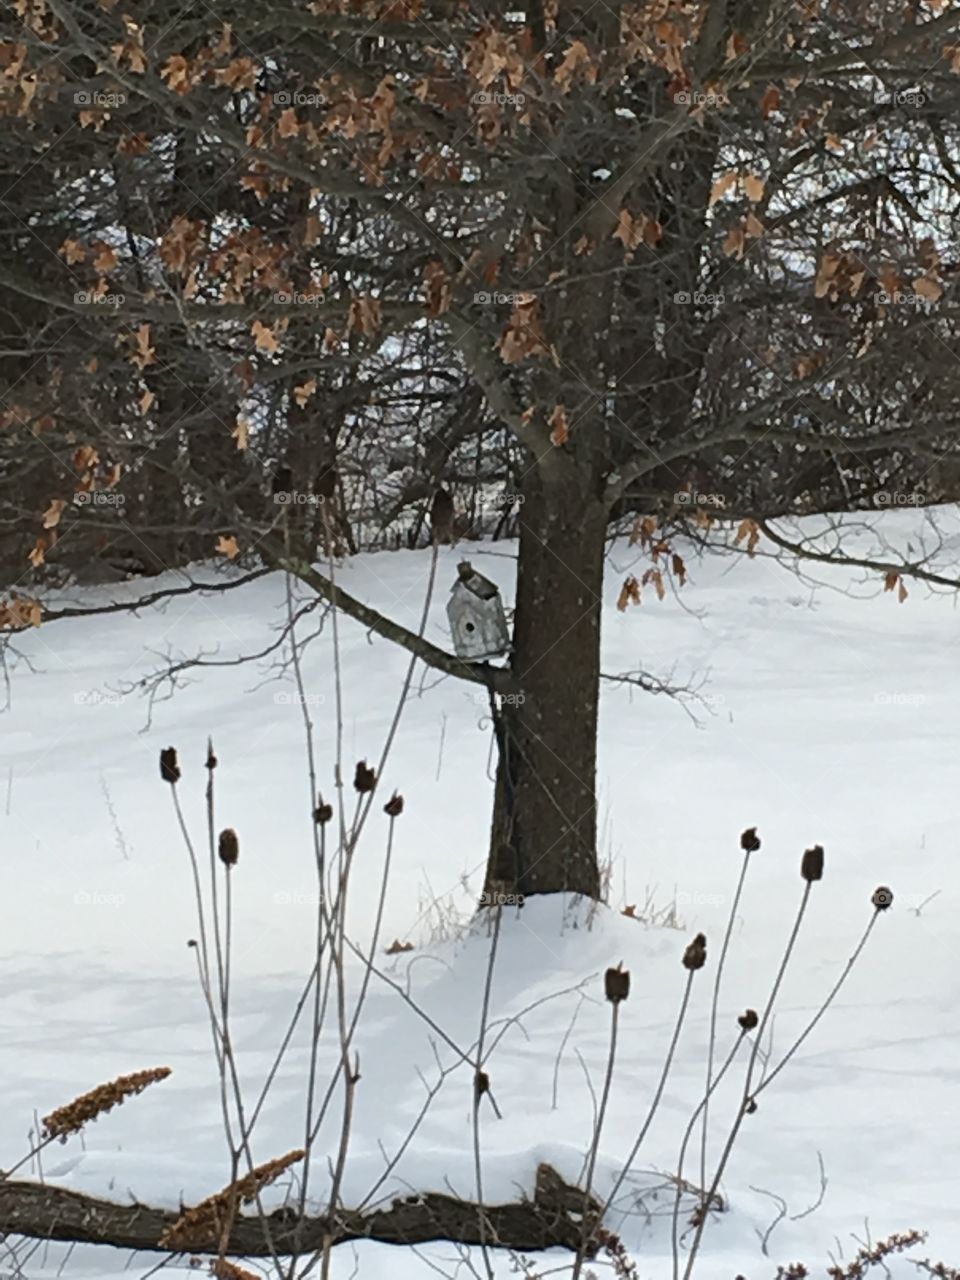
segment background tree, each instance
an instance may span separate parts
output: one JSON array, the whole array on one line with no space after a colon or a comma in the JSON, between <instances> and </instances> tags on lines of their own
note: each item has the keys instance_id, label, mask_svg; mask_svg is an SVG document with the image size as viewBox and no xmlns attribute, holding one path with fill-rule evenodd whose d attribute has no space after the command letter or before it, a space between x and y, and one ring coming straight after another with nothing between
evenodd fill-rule
<instances>
[{"instance_id":1,"label":"background tree","mask_svg":"<svg viewBox=\"0 0 960 1280\"><path fill-rule=\"evenodd\" d=\"M625 583L622 603L685 573L668 531L735 516L748 548L776 516L857 510L894 491L929 503L958 497L957 316L951 221L960 187L956 166L960 13L937 3L660 0L656 3L481 5L440 0L175 4L29 0L4 16L0 92L7 140L0 220L2 540L8 577L64 573L178 567L221 546L266 566L283 566L329 597L334 592L315 555L428 538L427 512L438 485L454 493L461 535L505 531L502 519L476 518L492 492L504 496L520 539L513 641L508 670L463 665L337 591L338 605L446 671L525 697L505 701L497 713L500 751L489 878L526 892L599 892L595 782L602 575L609 532L630 526L652 556L644 581Z\"/></svg>"}]
</instances>

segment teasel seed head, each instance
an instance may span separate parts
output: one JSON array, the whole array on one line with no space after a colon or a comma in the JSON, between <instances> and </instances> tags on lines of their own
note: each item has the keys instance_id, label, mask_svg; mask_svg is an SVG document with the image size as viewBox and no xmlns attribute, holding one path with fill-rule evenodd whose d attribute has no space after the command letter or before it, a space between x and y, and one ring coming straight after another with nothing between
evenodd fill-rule
<instances>
[{"instance_id":1,"label":"teasel seed head","mask_svg":"<svg viewBox=\"0 0 960 1280\"><path fill-rule=\"evenodd\" d=\"M221 861L228 869L237 864L239 855L239 846L237 832L232 828L227 828L220 832L218 843L218 855Z\"/></svg>"},{"instance_id":2,"label":"teasel seed head","mask_svg":"<svg viewBox=\"0 0 960 1280\"><path fill-rule=\"evenodd\" d=\"M615 1005L627 999L630 987L630 974L628 970L624 970L621 963L615 968L608 968L605 973L605 995L607 1000Z\"/></svg>"},{"instance_id":3,"label":"teasel seed head","mask_svg":"<svg viewBox=\"0 0 960 1280\"><path fill-rule=\"evenodd\" d=\"M698 970L704 966L706 959L706 936L702 933L698 933L694 939L685 950L682 962L684 967L691 971Z\"/></svg>"},{"instance_id":4,"label":"teasel seed head","mask_svg":"<svg viewBox=\"0 0 960 1280\"><path fill-rule=\"evenodd\" d=\"M354 788L360 795L372 792L376 784L376 777L375 770L364 760L357 763L354 780Z\"/></svg>"},{"instance_id":5,"label":"teasel seed head","mask_svg":"<svg viewBox=\"0 0 960 1280\"><path fill-rule=\"evenodd\" d=\"M176 748L169 747L160 751L160 766L161 778L172 785L179 781L181 775Z\"/></svg>"},{"instance_id":6,"label":"teasel seed head","mask_svg":"<svg viewBox=\"0 0 960 1280\"><path fill-rule=\"evenodd\" d=\"M801 875L807 882L811 883L822 879L824 862L824 851L821 845L815 845L804 852L801 865Z\"/></svg>"},{"instance_id":7,"label":"teasel seed head","mask_svg":"<svg viewBox=\"0 0 960 1280\"><path fill-rule=\"evenodd\" d=\"M886 886L879 886L874 892L871 897L871 903L877 911L887 910L892 905L893 899L893 894L891 889Z\"/></svg>"}]
</instances>

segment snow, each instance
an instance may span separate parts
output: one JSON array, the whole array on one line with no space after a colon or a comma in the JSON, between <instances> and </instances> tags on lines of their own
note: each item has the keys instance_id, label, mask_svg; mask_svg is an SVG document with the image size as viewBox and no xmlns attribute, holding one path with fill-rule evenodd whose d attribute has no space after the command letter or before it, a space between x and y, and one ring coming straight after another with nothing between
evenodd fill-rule
<instances>
[{"instance_id":1,"label":"snow","mask_svg":"<svg viewBox=\"0 0 960 1280\"><path fill-rule=\"evenodd\" d=\"M774 1058L785 1052L821 1005L868 924L874 887L889 883L895 894L837 1000L744 1124L721 1188L730 1208L709 1226L696 1276L768 1276L797 1259L818 1270L862 1241L914 1227L931 1233L916 1255L960 1264L960 1177L955 1156L960 1090L960 977L953 945L958 890L955 749L960 693L955 598L912 585L905 604L857 571L817 568L815 590L770 560L687 555L690 581L680 594L617 613L621 576L641 562L637 550L617 545L605 586L604 669L706 680L698 728L674 700L604 684L599 777L604 854L613 858L610 907L591 914L555 897L505 911L495 968L487 1045L502 1031L487 1067L502 1121L481 1107L484 1189L489 1200L516 1198L545 1158L572 1180L581 1174L607 1058L611 1022L601 974L622 960L632 976L594 1185L606 1196L646 1116L687 979L679 959L693 932L703 929L709 946L661 1105L631 1176L609 1217L647 1277L670 1277L672 1193L665 1185L690 1115L702 1095L713 975L740 864L739 832L755 824L761 836L735 926L720 1004L721 1061L745 1006L762 1009L801 896L800 853L815 841L826 847L826 876L815 886L773 1023ZM211 1040L188 941L197 931L188 860L158 763L160 747L176 745L184 774L179 790L196 846L205 851L204 754L209 734L217 750L217 824L238 829L241 854L234 882L233 1028L245 1091L256 1097L310 969L316 901L302 717L294 685L264 663L187 672L190 683L151 708L127 686L162 663L158 655L260 651L285 614L283 581L272 575L223 596L185 597L144 613L62 621L17 638L23 662L13 671L10 708L0 719L0 817L7 907L2 938L0 1150L7 1168L22 1156L33 1119L117 1074L167 1064L174 1074L41 1157L49 1183L173 1208L215 1192L228 1177ZM466 924L483 878L491 797L486 693L418 670L382 783L404 794L377 962L463 1050L476 1042L490 947L486 928ZM374 977L357 1035L361 1077L343 1200L364 1201L413 1123L438 1069L455 1061L450 1049L394 990ZM404 1157L373 1198L450 1188L474 1197L470 1068L448 1075ZM345 763L379 759L409 658L341 617ZM428 551L363 555L341 569L344 587L416 631L429 567ZM267 1101L252 1144L258 1161L302 1145L306 1049L301 1028ZM369 1243L337 1250L333 1275L413 1280L461 1263L449 1243L410 1250ZM322 791L331 798L336 745L331 627L327 623L304 655ZM377 903L388 821L376 804L361 844L351 893L350 934L366 948ZM63 1274L81 1277L145 1271L159 1259L88 1247L75 1249ZM445 602L462 549L442 549L427 637L449 647ZM743 1078L735 1069L711 1105L711 1157L717 1157ZM503 543L469 548L472 561L510 596L513 562ZM658 909L675 901L683 928L648 927L619 912L650 897ZM24 1267L29 1276L56 1275L66 1248L39 1244ZM335 1107L310 1178L320 1197L340 1117ZM907 537L923 517L899 510L881 517L893 535ZM789 1206L762 1255L759 1240L778 1212L771 1193ZM414 942L412 953L384 956L393 938ZM699 1142L693 1141L684 1173L698 1177ZM557 1251L534 1260L544 1268L570 1261ZM290 1182L281 1181L264 1199L280 1204ZM335 1063L334 1039L323 1042L321 1064ZM497 1254L497 1275L513 1275L509 1256ZM956 538L957 515L940 513Z\"/></svg>"}]
</instances>

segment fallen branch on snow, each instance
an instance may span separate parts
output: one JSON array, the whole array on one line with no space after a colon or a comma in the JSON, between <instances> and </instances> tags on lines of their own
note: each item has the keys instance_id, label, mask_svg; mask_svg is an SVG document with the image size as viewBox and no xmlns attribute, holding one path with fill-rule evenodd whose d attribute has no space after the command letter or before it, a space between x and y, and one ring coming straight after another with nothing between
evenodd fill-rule
<instances>
[{"instance_id":1,"label":"fallen branch on snow","mask_svg":"<svg viewBox=\"0 0 960 1280\"><path fill-rule=\"evenodd\" d=\"M466 1244L486 1243L528 1252L558 1246L574 1250L598 1227L600 1206L593 1197L585 1198L583 1190L567 1184L549 1164L538 1165L534 1199L484 1207L449 1195L432 1192L393 1201L392 1207L366 1212L344 1209L331 1216L306 1217L299 1225L294 1211L282 1208L268 1215L271 1244L266 1239L263 1222L258 1216L237 1216L224 1253L233 1256L264 1256L320 1248L328 1238L335 1244L365 1238L393 1244L416 1244L445 1239ZM0 1232L40 1239L111 1245L118 1248L159 1251L159 1239L182 1216L178 1213L139 1204L121 1205L63 1188L26 1181L0 1181ZM217 1253L217 1239L190 1246L192 1254Z\"/></svg>"}]
</instances>

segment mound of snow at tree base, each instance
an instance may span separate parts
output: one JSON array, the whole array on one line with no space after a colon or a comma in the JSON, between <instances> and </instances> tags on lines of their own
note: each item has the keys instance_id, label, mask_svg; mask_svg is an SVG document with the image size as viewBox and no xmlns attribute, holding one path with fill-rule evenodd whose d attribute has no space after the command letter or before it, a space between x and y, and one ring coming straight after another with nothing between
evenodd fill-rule
<instances>
[{"instance_id":1,"label":"mound of snow at tree base","mask_svg":"<svg viewBox=\"0 0 960 1280\"><path fill-rule=\"evenodd\" d=\"M486 1197L514 1199L544 1157L571 1178L580 1174L609 1047L609 1008L602 999L602 970L622 960L633 976L595 1184L605 1195L646 1114L682 994L681 950L699 928L711 945L657 1118L611 1219L650 1276L669 1275L671 1195L662 1187L702 1088L712 974L739 866L738 833L755 824L763 837L737 921L720 1011L722 1055L744 1006L762 1007L801 894L800 853L814 841L826 846L826 876L815 888L773 1027L773 1054L784 1051L819 1007L867 923L873 887L886 882L897 896L837 1001L746 1123L722 1188L731 1208L711 1227L698 1274L763 1276L798 1258L814 1268L865 1240L916 1226L931 1233L919 1255L960 1263L956 1127L960 1080L960 983L952 943L957 905L955 738L960 698L958 627L953 598L913 584L903 605L872 573L816 567L817 590L765 558L687 557L690 580L679 596L616 612L622 576L645 564L635 548L615 546L605 590L604 671L643 670L703 686L698 728L674 701L604 684L599 777L605 848L613 860L611 908L588 922L561 899L533 900L504 918L490 1018L510 1019L488 1067L502 1122L481 1110ZM65 621L16 638L33 667L14 671L11 709L0 719L0 814L8 907L2 941L2 1164L20 1159L33 1118L119 1073L167 1063L174 1075L43 1157L45 1179L91 1193L176 1207L220 1188L227 1174L218 1093L190 938L196 934L188 861L157 761L161 746L176 745L184 771L180 791L197 844L204 844L205 738L217 746L218 825L236 826L234 1027L244 1085L256 1095L309 968L316 903L301 714L294 685L265 663L193 672L171 700L154 702L149 729L144 698L116 693L162 665L163 656L256 652L285 617L283 583L273 576L223 596L188 596L141 614ZM489 944L484 932L438 941L449 915L469 913L481 884L488 832L490 731L484 694L426 671L416 678L383 783L404 793L381 943L410 939L416 950L380 961L458 1045L476 1039ZM438 1070L453 1054L395 993L375 980L357 1040L361 1070L344 1202L362 1200L409 1129ZM470 1069L451 1074L382 1195L473 1187ZM341 618L346 762L378 757L406 668L406 655ZM342 569L346 588L415 630L419 624L429 553L362 556ZM269 1097L253 1145L259 1160L301 1145L305 1051L299 1036ZM336 736L330 623L304 657L322 787L330 793ZM350 927L360 944L370 935L388 823L377 806L358 856ZM453 1245L406 1250L364 1243L359 1275L421 1276L457 1266ZM645 928L617 910L651 896L658 907L676 900L684 931ZM127 1255L86 1247L72 1252L66 1275L104 1275L127 1265ZM444 551L427 635L446 645L445 599L461 549ZM499 543L466 553L510 595L513 562ZM718 1152L735 1106L737 1075L711 1109L711 1151ZM29 1257L29 1276L54 1275L65 1249L43 1245ZM918 513L884 515L887 534L917 543ZM339 1250L335 1274L348 1277L357 1263L352 1247ZM762 1256L759 1239L778 1213L775 1195L788 1205ZM819 1156L828 1182L819 1209L793 1221L821 1196ZM958 544L956 516L940 511L938 520ZM867 556L875 539L865 531L854 548ZM325 1175L318 1160L311 1183L320 1196ZM335 1149L332 1123L321 1150Z\"/></svg>"}]
</instances>

